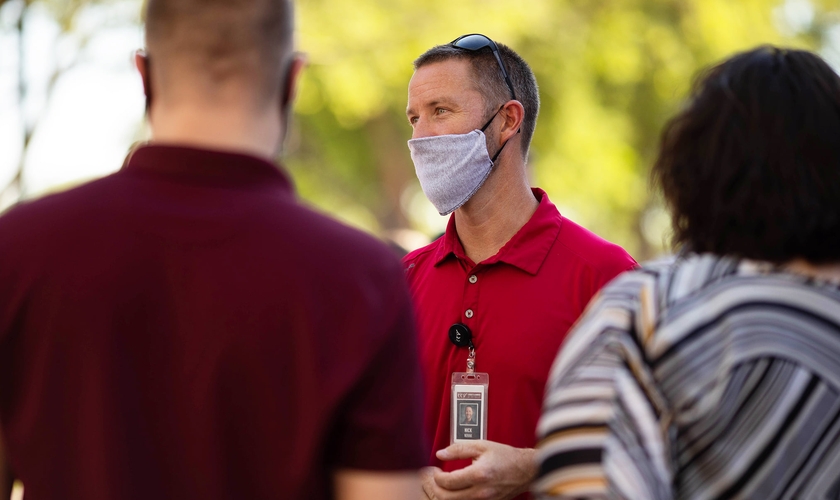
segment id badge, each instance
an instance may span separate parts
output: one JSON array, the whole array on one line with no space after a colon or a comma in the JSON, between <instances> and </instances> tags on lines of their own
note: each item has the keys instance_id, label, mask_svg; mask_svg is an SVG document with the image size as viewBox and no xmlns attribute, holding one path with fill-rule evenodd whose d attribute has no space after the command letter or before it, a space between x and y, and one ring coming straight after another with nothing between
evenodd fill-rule
<instances>
[{"instance_id":1,"label":"id badge","mask_svg":"<svg viewBox=\"0 0 840 500\"><path fill-rule=\"evenodd\" d=\"M451 397L451 443L462 441L482 440L487 439L486 433L487 425L487 401L489 382L489 373L475 373L457 372L452 374Z\"/></svg>"}]
</instances>

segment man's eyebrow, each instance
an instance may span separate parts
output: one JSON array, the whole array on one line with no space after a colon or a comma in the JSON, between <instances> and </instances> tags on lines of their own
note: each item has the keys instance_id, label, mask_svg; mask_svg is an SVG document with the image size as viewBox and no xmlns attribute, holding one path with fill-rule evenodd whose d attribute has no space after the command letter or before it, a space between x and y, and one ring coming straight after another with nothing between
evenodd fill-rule
<instances>
[{"instance_id":1,"label":"man's eyebrow","mask_svg":"<svg viewBox=\"0 0 840 500\"><path fill-rule=\"evenodd\" d=\"M439 98L424 104L420 107L431 108L436 107L440 105L447 105L452 106L456 104L453 100L446 98ZM406 109L406 115L416 114L416 111L410 107Z\"/></svg>"},{"instance_id":2,"label":"man's eyebrow","mask_svg":"<svg viewBox=\"0 0 840 500\"><path fill-rule=\"evenodd\" d=\"M428 107L435 107L439 105L447 105L451 106L455 104L455 101L452 100L444 97L445 98L440 98L433 101L428 104Z\"/></svg>"}]
</instances>

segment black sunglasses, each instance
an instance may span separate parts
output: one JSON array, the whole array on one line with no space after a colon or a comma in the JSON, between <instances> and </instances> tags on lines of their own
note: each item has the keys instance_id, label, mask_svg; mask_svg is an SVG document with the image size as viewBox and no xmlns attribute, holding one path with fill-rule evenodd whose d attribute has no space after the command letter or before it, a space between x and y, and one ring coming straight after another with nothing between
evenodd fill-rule
<instances>
[{"instance_id":1,"label":"black sunglasses","mask_svg":"<svg viewBox=\"0 0 840 500\"><path fill-rule=\"evenodd\" d=\"M508 73L500 56L498 48L495 42L486 36L481 34L469 34L458 37L449 44L457 48L473 51L477 51L489 46L500 67L502 74L514 100L516 100L516 98L512 83L509 77Z\"/></svg>"}]
</instances>

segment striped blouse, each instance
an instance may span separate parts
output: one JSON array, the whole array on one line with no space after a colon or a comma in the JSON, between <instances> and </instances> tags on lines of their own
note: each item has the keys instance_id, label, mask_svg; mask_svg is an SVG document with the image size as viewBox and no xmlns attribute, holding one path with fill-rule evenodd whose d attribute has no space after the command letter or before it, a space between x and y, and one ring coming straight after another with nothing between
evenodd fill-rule
<instances>
[{"instance_id":1,"label":"striped blouse","mask_svg":"<svg viewBox=\"0 0 840 500\"><path fill-rule=\"evenodd\" d=\"M840 498L840 285L785 272L766 264L707 255L690 255L657 262L618 277L593 301L568 338L552 368L538 430L540 471L532 489L539 498L711 499Z\"/></svg>"}]
</instances>

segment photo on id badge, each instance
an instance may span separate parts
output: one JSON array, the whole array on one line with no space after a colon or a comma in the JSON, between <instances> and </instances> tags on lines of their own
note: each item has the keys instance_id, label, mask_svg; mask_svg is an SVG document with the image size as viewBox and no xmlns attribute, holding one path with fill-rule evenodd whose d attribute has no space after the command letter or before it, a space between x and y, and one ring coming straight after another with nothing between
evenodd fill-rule
<instances>
[{"instance_id":1,"label":"photo on id badge","mask_svg":"<svg viewBox=\"0 0 840 500\"><path fill-rule=\"evenodd\" d=\"M483 419L482 421L484 406L484 390L479 390L474 386L463 386L455 393L455 411L453 416L455 420L455 441L464 440L475 440L484 439Z\"/></svg>"}]
</instances>

